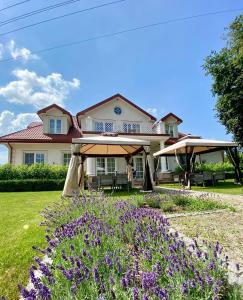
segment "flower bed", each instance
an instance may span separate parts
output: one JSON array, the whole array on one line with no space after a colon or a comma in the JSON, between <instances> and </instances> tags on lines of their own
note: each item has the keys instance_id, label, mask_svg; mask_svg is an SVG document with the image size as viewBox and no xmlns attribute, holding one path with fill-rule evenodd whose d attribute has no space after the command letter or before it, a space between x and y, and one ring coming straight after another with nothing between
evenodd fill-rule
<instances>
[{"instance_id":1,"label":"flower bed","mask_svg":"<svg viewBox=\"0 0 243 300\"><path fill-rule=\"evenodd\" d=\"M222 249L218 243L212 247L205 244L206 250L199 247L195 240L188 248L183 240L179 238L178 233L170 233L170 226L167 220L159 212L146 208L139 208L127 201L116 202L105 198L82 197L66 201L62 204L58 204L52 209L46 209L43 213L46 219L45 223L41 224L47 226L47 236L48 246L46 250L38 250L48 255L52 260L51 266L42 262L39 257L34 258L37 264L32 266L30 270L30 276L33 288L29 290L21 287L21 293L24 299L130 299L142 299L238 299L238 288L229 285L227 281L226 266L219 257ZM42 277L37 277L36 270L42 271Z\"/></svg>"}]
</instances>

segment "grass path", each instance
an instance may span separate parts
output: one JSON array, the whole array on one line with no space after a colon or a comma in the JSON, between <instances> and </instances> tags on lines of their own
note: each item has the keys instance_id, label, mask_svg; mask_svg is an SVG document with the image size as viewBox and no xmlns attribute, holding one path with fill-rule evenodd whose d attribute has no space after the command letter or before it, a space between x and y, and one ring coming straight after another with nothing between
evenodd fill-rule
<instances>
[{"instance_id":1,"label":"grass path","mask_svg":"<svg viewBox=\"0 0 243 300\"><path fill-rule=\"evenodd\" d=\"M41 220L40 211L52 202L57 201L60 197L60 191L53 191L49 192L33 192L11 193L0 193L0 275L0 299L3 295L9 300L18 299L18 290L16 286L19 283L26 284L28 277L28 270L32 262L32 258L35 253L32 249L32 245L36 245L41 247L45 244L44 237L44 228L39 226Z\"/></svg>"}]
</instances>

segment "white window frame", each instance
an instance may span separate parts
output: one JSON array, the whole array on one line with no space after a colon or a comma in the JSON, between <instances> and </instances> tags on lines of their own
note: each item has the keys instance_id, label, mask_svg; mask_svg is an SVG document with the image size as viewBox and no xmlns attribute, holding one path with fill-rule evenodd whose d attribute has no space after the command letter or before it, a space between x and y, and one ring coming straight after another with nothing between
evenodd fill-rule
<instances>
[{"instance_id":1,"label":"white window frame","mask_svg":"<svg viewBox=\"0 0 243 300\"><path fill-rule=\"evenodd\" d=\"M169 137L174 137L174 124L166 123L165 126L165 133L169 135L171 136ZM168 127L168 131L167 129Z\"/></svg>"},{"instance_id":2,"label":"white window frame","mask_svg":"<svg viewBox=\"0 0 243 300\"><path fill-rule=\"evenodd\" d=\"M94 131L101 132L114 132L114 121L110 120L112 121L95 120L94 123ZM109 127L110 125L112 130L107 130L108 125ZM99 124L100 129L97 129L98 126L97 125Z\"/></svg>"},{"instance_id":3,"label":"white window frame","mask_svg":"<svg viewBox=\"0 0 243 300\"><path fill-rule=\"evenodd\" d=\"M124 121L123 124L123 132L130 133L140 133L141 131L141 124L136 122L128 122Z\"/></svg>"},{"instance_id":4,"label":"white window frame","mask_svg":"<svg viewBox=\"0 0 243 300\"><path fill-rule=\"evenodd\" d=\"M137 178L135 177L136 179L141 180L144 178L144 161L143 156L139 155L141 156L138 155L136 156L134 156L133 158L134 168L134 169L137 173L137 159L141 159L142 161L142 166L143 170L142 173L142 177ZM140 170L139 172L141 172Z\"/></svg>"},{"instance_id":5,"label":"white window frame","mask_svg":"<svg viewBox=\"0 0 243 300\"><path fill-rule=\"evenodd\" d=\"M25 155L28 154L34 154L34 160L33 165L34 164L38 163L36 161L36 156L39 154L44 155L44 160L43 164L47 163L46 162L46 153L42 151L27 151L27 150L23 152L23 164L27 164L25 161ZM28 165L32 165L33 164L28 164Z\"/></svg>"},{"instance_id":6,"label":"white window frame","mask_svg":"<svg viewBox=\"0 0 243 300\"><path fill-rule=\"evenodd\" d=\"M62 134L63 130L63 120L60 118L50 118L49 121L49 133L52 134ZM51 121L54 121L54 130L52 133L51 128ZM56 129L58 128L57 123L59 121L61 122L60 131L60 132Z\"/></svg>"},{"instance_id":7,"label":"white window frame","mask_svg":"<svg viewBox=\"0 0 243 300\"><path fill-rule=\"evenodd\" d=\"M72 154L71 156L71 152L62 152L62 164L65 165L70 165L68 164L70 163L65 163L65 160L64 156L66 155L70 155L70 159L69 162L70 162Z\"/></svg>"},{"instance_id":8,"label":"white window frame","mask_svg":"<svg viewBox=\"0 0 243 300\"><path fill-rule=\"evenodd\" d=\"M117 159L114 157L97 157L96 160L96 176L99 176L103 174L98 174L97 165L97 159L104 159L105 162L104 175L113 174L115 174L117 171ZM107 164L108 159L112 159L110 158L114 159L115 163L115 168L114 172L110 173L108 173L108 162Z\"/></svg>"}]
</instances>

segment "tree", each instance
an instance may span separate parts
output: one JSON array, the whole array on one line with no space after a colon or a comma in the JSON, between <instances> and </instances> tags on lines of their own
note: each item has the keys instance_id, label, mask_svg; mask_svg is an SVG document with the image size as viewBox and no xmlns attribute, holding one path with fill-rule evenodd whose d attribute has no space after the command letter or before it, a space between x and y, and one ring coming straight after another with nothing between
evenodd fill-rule
<instances>
[{"instance_id":1,"label":"tree","mask_svg":"<svg viewBox=\"0 0 243 300\"><path fill-rule=\"evenodd\" d=\"M207 57L203 66L207 75L211 75L213 80L212 87L212 92L215 97L216 95L216 103L215 107L217 116L221 124L223 124L226 128L227 133L233 134L234 140L243 146L243 15L241 14L231 23L228 29L227 40L227 45L218 52L214 51Z\"/></svg>"}]
</instances>

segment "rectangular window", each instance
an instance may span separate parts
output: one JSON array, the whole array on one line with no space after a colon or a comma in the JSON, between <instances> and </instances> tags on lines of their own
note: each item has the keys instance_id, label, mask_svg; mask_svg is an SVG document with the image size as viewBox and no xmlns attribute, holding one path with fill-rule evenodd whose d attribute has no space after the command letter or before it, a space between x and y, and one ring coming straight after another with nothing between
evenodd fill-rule
<instances>
[{"instance_id":1,"label":"rectangular window","mask_svg":"<svg viewBox=\"0 0 243 300\"><path fill-rule=\"evenodd\" d=\"M97 174L98 176L106 173L105 170L105 158L97 158L96 161L96 168Z\"/></svg>"},{"instance_id":2,"label":"rectangular window","mask_svg":"<svg viewBox=\"0 0 243 300\"><path fill-rule=\"evenodd\" d=\"M42 153L37 153L35 154L36 158L35 156L35 162L38 163L42 163L43 165L44 161L44 154Z\"/></svg>"},{"instance_id":3,"label":"rectangular window","mask_svg":"<svg viewBox=\"0 0 243 300\"><path fill-rule=\"evenodd\" d=\"M64 153L63 156L63 164L65 165L69 165L69 163L71 159L71 153Z\"/></svg>"},{"instance_id":4,"label":"rectangular window","mask_svg":"<svg viewBox=\"0 0 243 300\"><path fill-rule=\"evenodd\" d=\"M105 132L113 132L113 123L109 122L106 122L105 125Z\"/></svg>"},{"instance_id":5,"label":"rectangular window","mask_svg":"<svg viewBox=\"0 0 243 300\"><path fill-rule=\"evenodd\" d=\"M143 158L141 157L135 157L134 160L135 177L137 179L142 179L143 177Z\"/></svg>"},{"instance_id":6,"label":"rectangular window","mask_svg":"<svg viewBox=\"0 0 243 300\"><path fill-rule=\"evenodd\" d=\"M24 163L28 165L34 164L34 153L25 153L24 156Z\"/></svg>"},{"instance_id":7,"label":"rectangular window","mask_svg":"<svg viewBox=\"0 0 243 300\"><path fill-rule=\"evenodd\" d=\"M44 153L24 153L24 162L25 164L30 165L36 163L42 163L42 165L45 161L45 157Z\"/></svg>"},{"instance_id":8,"label":"rectangular window","mask_svg":"<svg viewBox=\"0 0 243 300\"><path fill-rule=\"evenodd\" d=\"M173 125L169 124L165 124L165 133L171 136L172 138L174 136L173 129Z\"/></svg>"},{"instance_id":9,"label":"rectangular window","mask_svg":"<svg viewBox=\"0 0 243 300\"><path fill-rule=\"evenodd\" d=\"M104 131L103 122L95 122L95 131L99 132L103 132Z\"/></svg>"},{"instance_id":10,"label":"rectangular window","mask_svg":"<svg viewBox=\"0 0 243 300\"><path fill-rule=\"evenodd\" d=\"M100 132L113 132L113 123L111 122L102 122L96 121L95 124L95 131Z\"/></svg>"},{"instance_id":11,"label":"rectangular window","mask_svg":"<svg viewBox=\"0 0 243 300\"><path fill-rule=\"evenodd\" d=\"M106 167L107 171L107 174L114 174L115 172L115 159L113 158L107 158L107 169Z\"/></svg>"},{"instance_id":12,"label":"rectangular window","mask_svg":"<svg viewBox=\"0 0 243 300\"><path fill-rule=\"evenodd\" d=\"M58 119L50 119L49 124L49 130L50 134L61 134L62 130L62 120Z\"/></svg>"},{"instance_id":13,"label":"rectangular window","mask_svg":"<svg viewBox=\"0 0 243 300\"><path fill-rule=\"evenodd\" d=\"M139 133L140 131L140 124L136 123L123 123L123 130L124 132Z\"/></svg>"},{"instance_id":14,"label":"rectangular window","mask_svg":"<svg viewBox=\"0 0 243 300\"><path fill-rule=\"evenodd\" d=\"M96 170L97 176L105 174L114 174L116 170L116 167L115 158L97 158L96 161Z\"/></svg>"}]
</instances>

